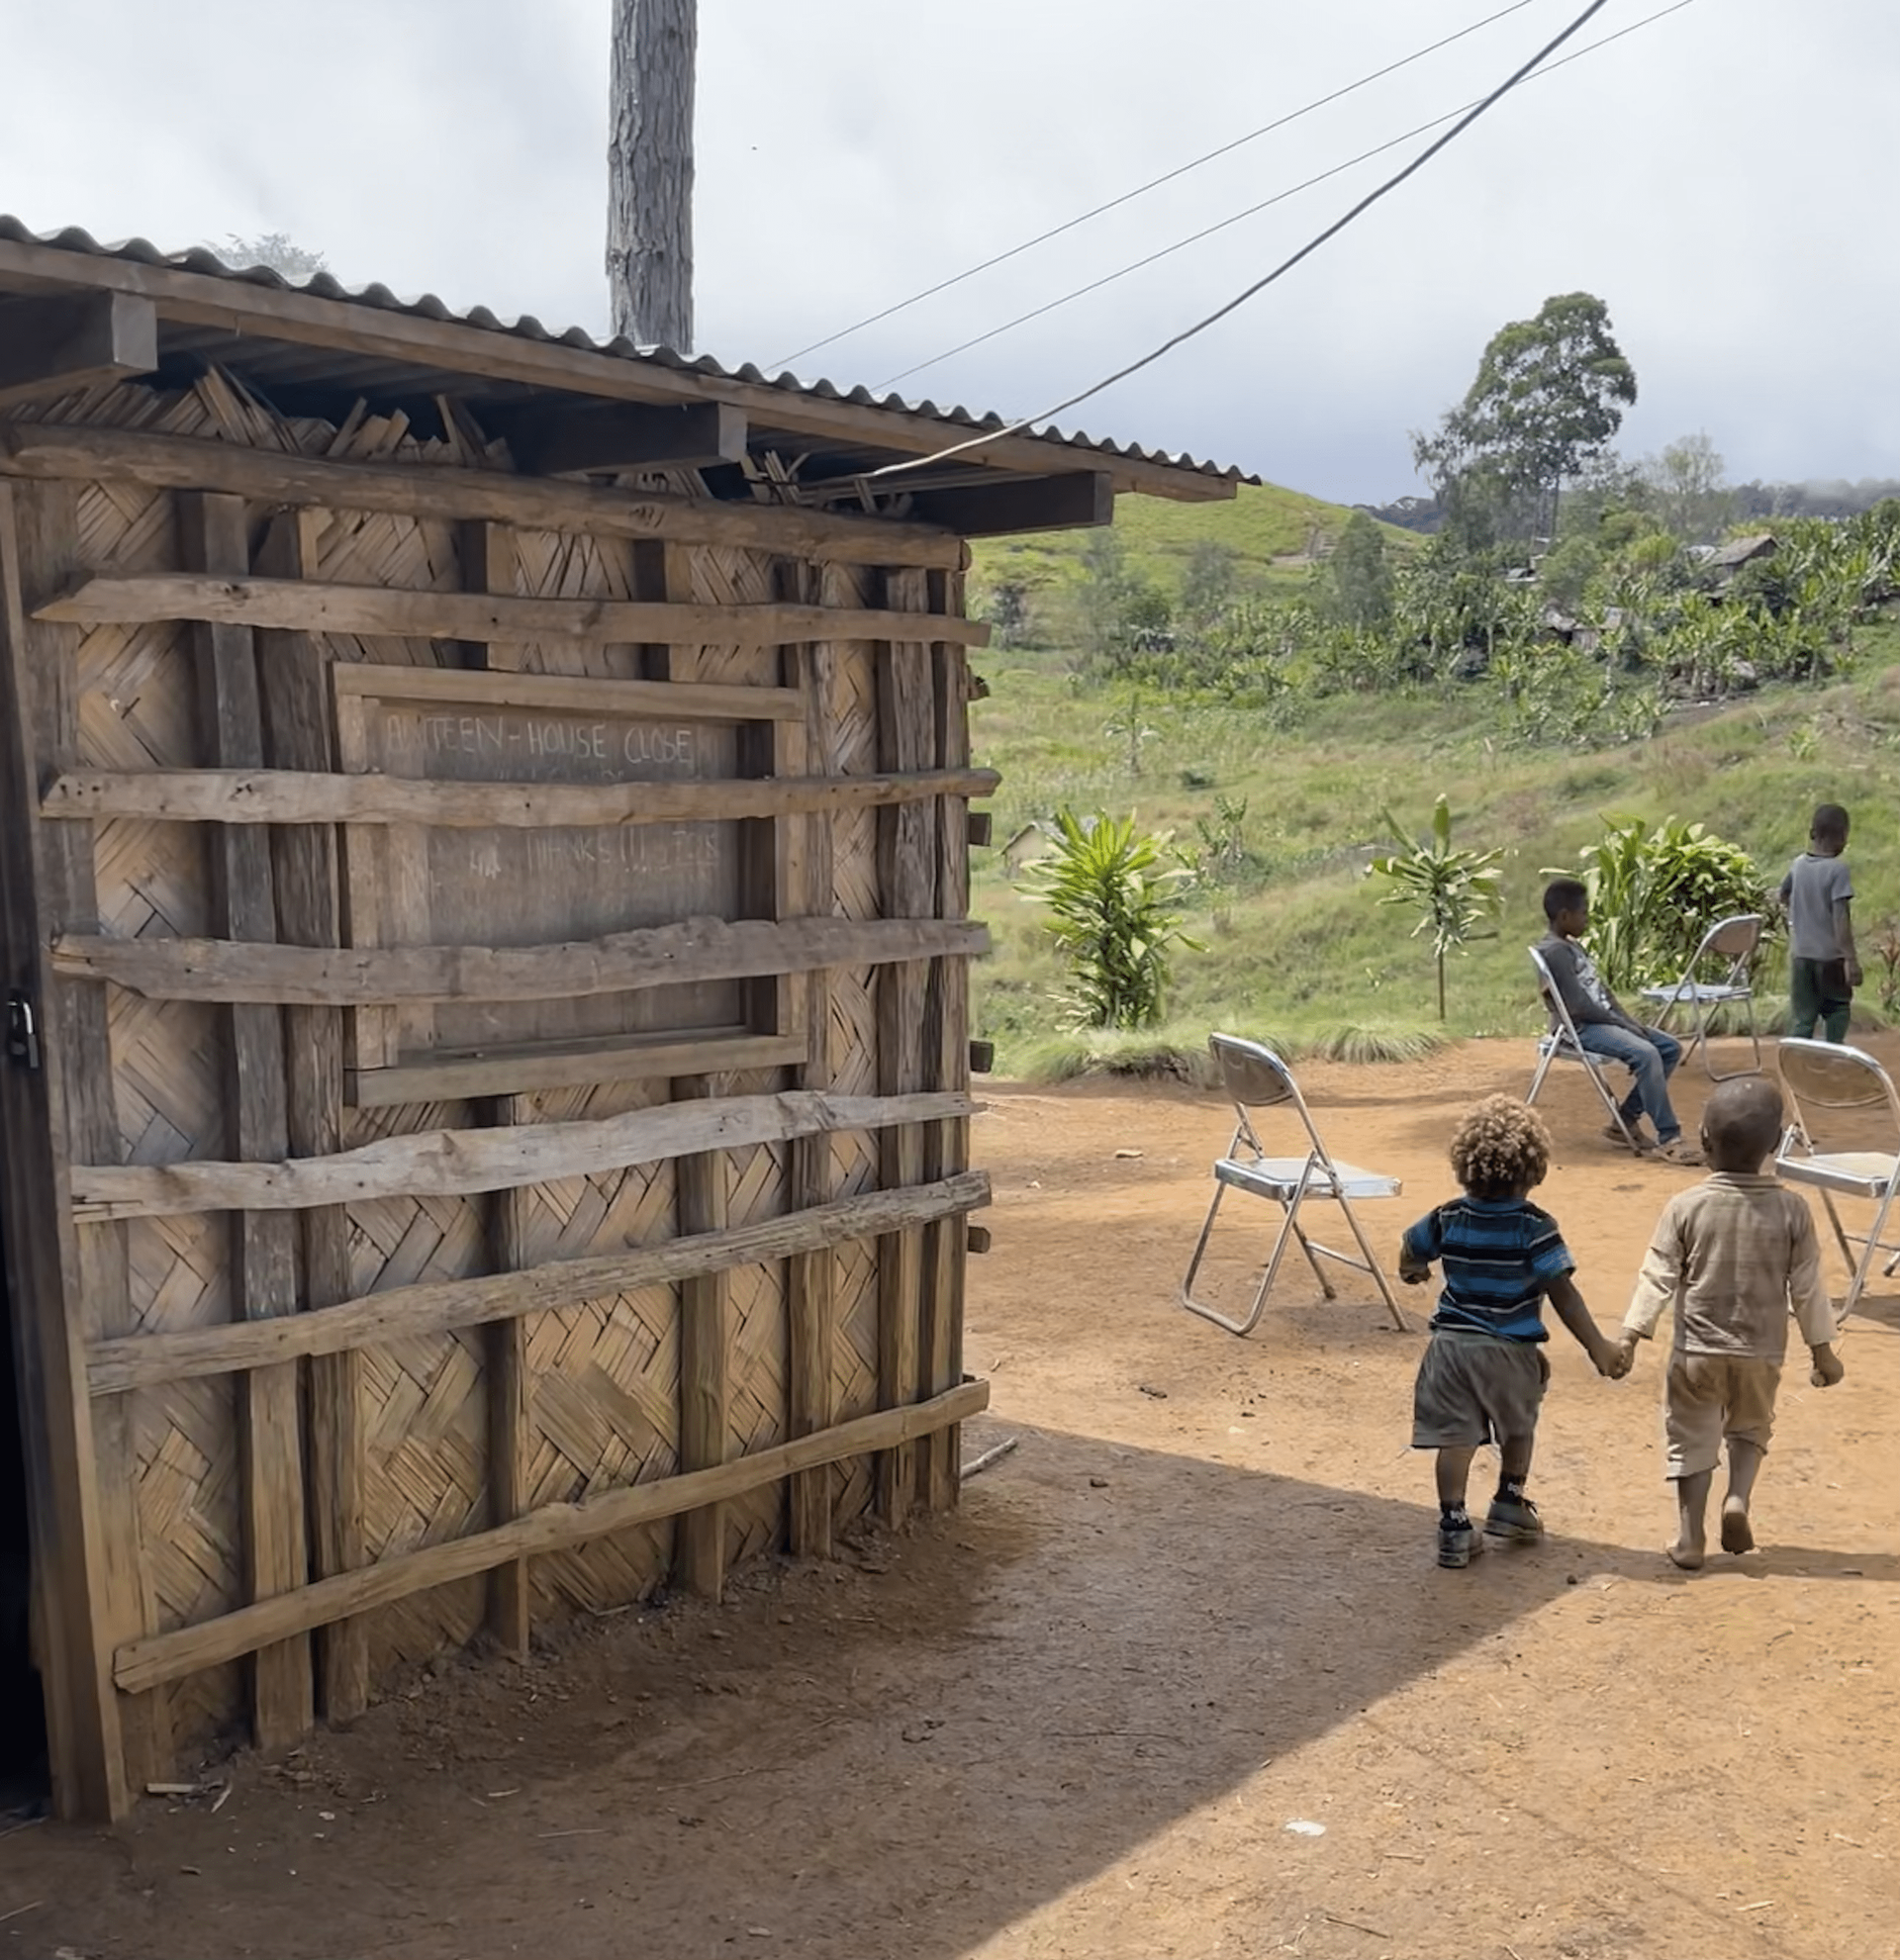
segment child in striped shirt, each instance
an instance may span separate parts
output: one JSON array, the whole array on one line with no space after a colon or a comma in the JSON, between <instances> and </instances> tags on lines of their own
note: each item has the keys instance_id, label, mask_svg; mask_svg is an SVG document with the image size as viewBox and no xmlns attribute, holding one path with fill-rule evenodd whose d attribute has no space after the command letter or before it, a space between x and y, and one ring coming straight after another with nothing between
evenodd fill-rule
<instances>
[{"instance_id":1,"label":"child in striped shirt","mask_svg":"<svg viewBox=\"0 0 1900 1960\"><path fill-rule=\"evenodd\" d=\"M1550 1137L1540 1117L1514 1098L1493 1094L1469 1110L1452 1137L1449 1160L1464 1193L1428 1214L1403 1235L1399 1271L1406 1283L1423 1283L1436 1260L1445 1279L1415 1385L1413 1447L1437 1451L1438 1563L1461 1569L1483 1547L1484 1534L1510 1541L1535 1542L1545 1528L1526 1490L1540 1406L1549 1377L1543 1310L1546 1299L1603 1375L1614 1378L1627 1370L1620 1352L1597 1328L1571 1277L1575 1265L1555 1219L1527 1199L1549 1170ZM1466 1507L1472 1456L1488 1442L1500 1448L1500 1481L1479 1533Z\"/></svg>"}]
</instances>

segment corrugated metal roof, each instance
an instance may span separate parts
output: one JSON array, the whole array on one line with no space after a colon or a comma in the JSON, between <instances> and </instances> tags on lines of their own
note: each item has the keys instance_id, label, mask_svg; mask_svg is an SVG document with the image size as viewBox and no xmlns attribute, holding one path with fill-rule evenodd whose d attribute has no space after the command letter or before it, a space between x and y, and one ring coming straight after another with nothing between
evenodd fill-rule
<instances>
[{"instance_id":1,"label":"corrugated metal roof","mask_svg":"<svg viewBox=\"0 0 1900 1960\"><path fill-rule=\"evenodd\" d=\"M601 341L577 326L556 332L528 314L507 323L485 306L458 313L432 293L406 300L378 282L352 289L325 271L303 281L291 281L266 266L235 268L206 246L167 254L141 237L103 244L80 227L37 233L19 220L0 213L0 240L176 270L494 332L778 391L790 397L832 401L935 420L951 427L979 433L1002 431L1011 425L1002 415L889 395L879 398L863 385L847 388L823 378L808 383L787 372L772 377L750 362L731 369L710 356L688 357L666 347L640 347L622 336ZM1234 466L1075 431L1021 431L1019 439L1239 483L1260 482Z\"/></svg>"}]
</instances>

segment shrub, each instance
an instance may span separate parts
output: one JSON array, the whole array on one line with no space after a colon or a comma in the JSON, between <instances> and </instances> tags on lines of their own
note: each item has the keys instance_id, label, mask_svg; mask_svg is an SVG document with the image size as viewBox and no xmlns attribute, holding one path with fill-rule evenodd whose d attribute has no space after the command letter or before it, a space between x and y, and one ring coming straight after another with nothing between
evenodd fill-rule
<instances>
[{"instance_id":1,"label":"shrub","mask_svg":"<svg viewBox=\"0 0 1900 1960\"><path fill-rule=\"evenodd\" d=\"M1167 837L1138 832L1134 816L1119 822L1099 813L1085 821L1066 808L1056 812L1057 848L1024 874L1032 896L1048 908L1047 927L1069 972L1067 995L1072 1023L1085 1028L1141 1029L1159 1023L1176 946L1201 950L1182 929L1182 887L1190 875L1182 867L1163 867Z\"/></svg>"},{"instance_id":2,"label":"shrub","mask_svg":"<svg viewBox=\"0 0 1900 1960\"><path fill-rule=\"evenodd\" d=\"M1651 830L1641 819L1604 819L1605 835L1580 853L1580 874L1589 893L1590 927L1584 942L1607 985L1621 993L1678 979L1708 928L1725 916L1765 910L1766 882L1748 852L1708 832L1704 826L1670 817ZM1568 877L1576 873L1552 869L1545 876Z\"/></svg>"}]
</instances>

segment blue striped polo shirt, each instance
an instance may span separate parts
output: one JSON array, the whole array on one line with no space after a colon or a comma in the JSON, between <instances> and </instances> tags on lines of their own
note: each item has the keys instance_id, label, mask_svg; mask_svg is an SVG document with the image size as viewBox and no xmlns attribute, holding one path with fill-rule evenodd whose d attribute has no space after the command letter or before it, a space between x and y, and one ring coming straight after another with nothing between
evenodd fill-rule
<instances>
[{"instance_id":1,"label":"blue striped polo shirt","mask_svg":"<svg viewBox=\"0 0 1900 1960\"><path fill-rule=\"evenodd\" d=\"M1548 1339L1541 1313L1550 1282L1574 1271L1574 1261L1553 1217L1524 1198L1484 1199L1465 1194L1437 1208L1407 1230L1402 1241L1407 1260L1419 1264L1437 1262L1442 1266L1444 1287L1430 1325L1433 1330L1476 1332L1511 1341L1530 1343Z\"/></svg>"}]
</instances>

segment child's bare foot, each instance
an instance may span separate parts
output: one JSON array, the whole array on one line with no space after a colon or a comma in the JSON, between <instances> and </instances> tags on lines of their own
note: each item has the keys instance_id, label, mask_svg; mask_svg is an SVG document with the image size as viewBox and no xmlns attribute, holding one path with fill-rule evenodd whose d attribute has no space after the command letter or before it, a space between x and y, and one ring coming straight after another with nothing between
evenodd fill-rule
<instances>
[{"instance_id":1,"label":"child's bare foot","mask_svg":"<svg viewBox=\"0 0 1900 1960\"><path fill-rule=\"evenodd\" d=\"M1739 1555L1755 1550L1755 1542L1747 1505L1740 1499L1731 1496L1725 1501L1721 1523L1721 1545L1726 1552Z\"/></svg>"},{"instance_id":2,"label":"child's bare foot","mask_svg":"<svg viewBox=\"0 0 1900 1960\"><path fill-rule=\"evenodd\" d=\"M1700 1570L1705 1563L1705 1546L1703 1541L1680 1539L1666 1547L1666 1556L1677 1567L1686 1571Z\"/></svg>"}]
</instances>

